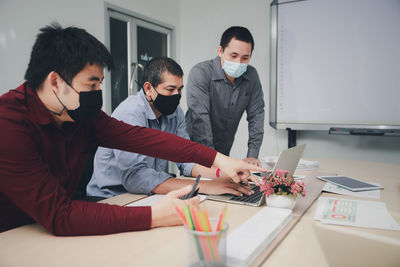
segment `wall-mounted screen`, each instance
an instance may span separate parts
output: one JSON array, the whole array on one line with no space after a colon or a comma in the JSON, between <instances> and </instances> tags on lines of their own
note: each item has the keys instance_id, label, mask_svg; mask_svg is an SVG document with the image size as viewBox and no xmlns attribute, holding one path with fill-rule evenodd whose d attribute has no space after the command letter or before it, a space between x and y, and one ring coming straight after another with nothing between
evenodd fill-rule
<instances>
[{"instance_id":1,"label":"wall-mounted screen","mask_svg":"<svg viewBox=\"0 0 400 267\"><path fill-rule=\"evenodd\" d=\"M271 52L270 123L273 127L281 129L291 128L297 130L327 130L332 127L344 127L382 129L400 129L400 0L307 0L305 1L274 1L271 5Z\"/></svg>"}]
</instances>

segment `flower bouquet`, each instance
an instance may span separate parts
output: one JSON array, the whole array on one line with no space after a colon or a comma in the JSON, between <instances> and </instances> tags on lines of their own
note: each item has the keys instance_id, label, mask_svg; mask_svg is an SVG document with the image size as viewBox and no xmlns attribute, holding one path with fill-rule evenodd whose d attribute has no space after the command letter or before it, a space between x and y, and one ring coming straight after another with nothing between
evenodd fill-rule
<instances>
[{"instance_id":1,"label":"flower bouquet","mask_svg":"<svg viewBox=\"0 0 400 267\"><path fill-rule=\"evenodd\" d=\"M276 170L275 172L263 177L261 186L259 191L264 191L266 198L267 205L275 207L292 209L294 207L298 193L303 196L306 196L305 183L301 182L295 180L293 176L290 176L288 171L282 170Z\"/></svg>"}]
</instances>

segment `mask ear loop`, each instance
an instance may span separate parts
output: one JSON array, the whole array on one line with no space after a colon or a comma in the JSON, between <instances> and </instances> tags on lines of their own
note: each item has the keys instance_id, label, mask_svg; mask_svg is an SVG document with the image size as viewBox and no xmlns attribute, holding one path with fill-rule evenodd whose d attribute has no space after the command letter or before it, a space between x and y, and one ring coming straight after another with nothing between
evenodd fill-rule
<instances>
[{"instance_id":1,"label":"mask ear loop","mask_svg":"<svg viewBox=\"0 0 400 267\"><path fill-rule=\"evenodd\" d=\"M135 81L139 87L140 87L144 90L143 86L141 85L135 80ZM150 95L150 100L147 100L151 103L154 103L154 101L151 97ZM158 92L153 85L152 86L157 93L158 95L159 93Z\"/></svg>"},{"instance_id":2,"label":"mask ear loop","mask_svg":"<svg viewBox=\"0 0 400 267\"><path fill-rule=\"evenodd\" d=\"M57 116L61 117L63 112L67 109L66 107L61 101L57 95L54 91L55 90L52 90L59 102L63 107L63 108L60 112L56 112L48 109L46 107L46 109L55 115L57 115Z\"/></svg>"},{"instance_id":3,"label":"mask ear loop","mask_svg":"<svg viewBox=\"0 0 400 267\"><path fill-rule=\"evenodd\" d=\"M55 115L57 115L57 116L61 117L62 113L66 110L67 110L67 108L62 102L57 95L54 90L52 90L59 102L63 107L63 108L60 112L56 112L48 109L46 107L46 109ZM72 87L72 85L60 74L58 72L58 74L70 88L74 89L72 90L74 91L79 95L80 93Z\"/></svg>"},{"instance_id":4,"label":"mask ear loop","mask_svg":"<svg viewBox=\"0 0 400 267\"><path fill-rule=\"evenodd\" d=\"M54 90L52 90L54 94L59 102L63 107L63 108L60 112L56 112L51 110L46 107L47 110L53 114L57 116L61 117L63 112L66 110L67 110L67 108L62 102L57 95ZM68 82L67 81L59 72L58 74L70 88L71 88L79 95L80 93L72 87L72 85Z\"/></svg>"}]
</instances>

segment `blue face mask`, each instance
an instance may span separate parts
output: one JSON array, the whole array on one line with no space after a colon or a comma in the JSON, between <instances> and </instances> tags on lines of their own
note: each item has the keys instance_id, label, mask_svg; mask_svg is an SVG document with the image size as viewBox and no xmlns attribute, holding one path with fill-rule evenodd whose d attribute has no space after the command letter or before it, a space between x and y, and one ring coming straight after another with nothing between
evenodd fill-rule
<instances>
[{"instance_id":1,"label":"blue face mask","mask_svg":"<svg viewBox=\"0 0 400 267\"><path fill-rule=\"evenodd\" d=\"M224 59L224 64L222 67L222 68L225 72L225 73L231 77L236 78L240 77L244 72L246 72L248 64L246 63L240 63L229 61L228 61Z\"/></svg>"}]
</instances>

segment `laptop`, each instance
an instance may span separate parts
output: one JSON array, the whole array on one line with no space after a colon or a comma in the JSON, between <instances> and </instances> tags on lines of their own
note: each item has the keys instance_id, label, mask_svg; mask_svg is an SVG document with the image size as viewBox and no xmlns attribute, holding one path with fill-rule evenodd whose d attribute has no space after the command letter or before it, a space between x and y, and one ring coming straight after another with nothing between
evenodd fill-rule
<instances>
[{"instance_id":1,"label":"laptop","mask_svg":"<svg viewBox=\"0 0 400 267\"><path fill-rule=\"evenodd\" d=\"M248 195L238 196L230 194L214 195L207 195L207 199L217 201L253 206L260 206L265 203L265 198L263 192L260 192L260 188L252 183L251 183L251 188L254 192L254 194L247 196ZM293 175L306 146L306 144L298 146L285 150L281 152L273 169L272 173L279 169L285 170L289 171L289 175ZM267 173L263 173L262 175L267 175Z\"/></svg>"}]
</instances>

